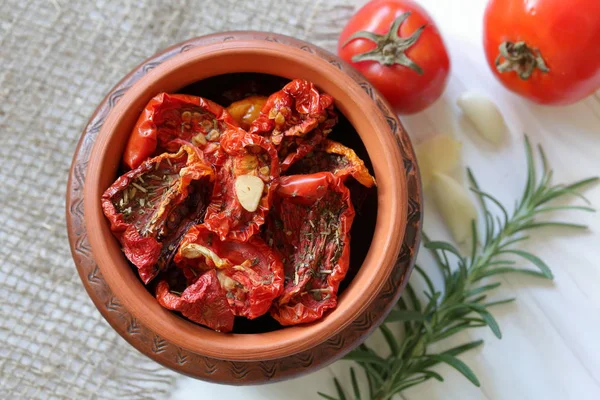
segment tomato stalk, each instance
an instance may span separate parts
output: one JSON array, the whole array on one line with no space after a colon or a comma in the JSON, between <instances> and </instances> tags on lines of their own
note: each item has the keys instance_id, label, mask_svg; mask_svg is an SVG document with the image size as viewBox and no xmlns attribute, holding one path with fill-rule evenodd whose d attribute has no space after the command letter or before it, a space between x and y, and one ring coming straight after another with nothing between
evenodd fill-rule
<instances>
[{"instance_id":1,"label":"tomato stalk","mask_svg":"<svg viewBox=\"0 0 600 400\"><path fill-rule=\"evenodd\" d=\"M399 28L412 13L407 11L395 19L388 32L382 35L367 31L359 31L350 36L342 46L342 48L354 39L361 38L373 41L376 45L376 48L368 52L357 54L352 57L352 62L369 61L375 61L385 66L400 65L410 68L420 75L424 73L423 69L406 55L406 51L416 43L427 25L421 26L412 34L408 37L404 38L398 35Z\"/></svg>"},{"instance_id":2,"label":"tomato stalk","mask_svg":"<svg viewBox=\"0 0 600 400\"><path fill-rule=\"evenodd\" d=\"M521 79L526 80L530 78L536 68L545 73L550 71L545 62L539 50L530 47L523 41L514 43L509 41L505 41L499 47L500 54L496 58L495 63L497 70L501 73L515 71Z\"/></svg>"}]
</instances>

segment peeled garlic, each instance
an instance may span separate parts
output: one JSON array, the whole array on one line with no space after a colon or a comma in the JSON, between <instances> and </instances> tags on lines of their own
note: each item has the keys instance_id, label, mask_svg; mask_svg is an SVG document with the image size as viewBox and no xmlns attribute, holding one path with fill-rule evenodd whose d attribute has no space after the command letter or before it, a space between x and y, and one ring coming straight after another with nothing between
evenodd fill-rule
<instances>
[{"instance_id":1,"label":"peeled garlic","mask_svg":"<svg viewBox=\"0 0 600 400\"><path fill-rule=\"evenodd\" d=\"M192 144L194 144L196 146L203 146L207 144L207 141L205 137L202 133L199 133L192 137Z\"/></svg>"},{"instance_id":2,"label":"peeled garlic","mask_svg":"<svg viewBox=\"0 0 600 400\"><path fill-rule=\"evenodd\" d=\"M415 149L424 188L427 188L430 184L434 173L438 172L443 173L450 173L458 166L460 159L460 151L462 146L460 142L447 135L439 134L417 145Z\"/></svg>"},{"instance_id":3,"label":"peeled garlic","mask_svg":"<svg viewBox=\"0 0 600 400\"><path fill-rule=\"evenodd\" d=\"M455 241L460 244L464 243L471 238L472 230L472 221L477 219L477 211L467 190L459 183L449 176L439 173L434 173L432 181L432 196L439 210Z\"/></svg>"},{"instance_id":4,"label":"peeled garlic","mask_svg":"<svg viewBox=\"0 0 600 400\"><path fill-rule=\"evenodd\" d=\"M250 212L254 212L258 207L264 188L264 182L259 177L252 175L240 175L235 182L235 189L238 200L244 209Z\"/></svg>"},{"instance_id":5,"label":"peeled garlic","mask_svg":"<svg viewBox=\"0 0 600 400\"><path fill-rule=\"evenodd\" d=\"M236 288L238 282L234 280L220 271L217 271L217 277L221 286L227 290L232 290Z\"/></svg>"},{"instance_id":6,"label":"peeled garlic","mask_svg":"<svg viewBox=\"0 0 600 400\"><path fill-rule=\"evenodd\" d=\"M457 100L457 104L464 114L473 124L479 133L486 139L495 144L500 144L504 138L506 129L503 117L495 103L485 96L470 92L462 94Z\"/></svg>"},{"instance_id":7,"label":"peeled garlic","mask_svg":"<svg viewBox=\"0 0 600 400\"><path fill-rule=\"evenodd\" d=\"M194 243L190 243L181 248L181 254L184 258L191 259L196 259L202 257L207 259L211 259L214 264L216 268L222 268L230 266L230 264L228 261L221 258L215 253L210 249L204 246Z\"/></svg>"}]
</instances>

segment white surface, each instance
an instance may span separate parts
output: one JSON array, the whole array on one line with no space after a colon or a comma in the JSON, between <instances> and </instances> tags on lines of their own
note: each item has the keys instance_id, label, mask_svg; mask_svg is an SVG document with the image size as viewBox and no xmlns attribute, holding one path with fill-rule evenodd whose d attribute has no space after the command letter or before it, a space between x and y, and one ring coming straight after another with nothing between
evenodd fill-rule
<instances>
[{"instance_id":1,"label":"white surface","mask_svg":"<svg viewBox=\"0 0 600 400\"><path fill-rule=\"evenodd\" d=\"M482 388L475 387L458 373L444 365L435 369L445 377L444 383L431 381L406 391L402 396L406 399L542 399L546 400L581 399L600 399L600 267L600 214L573 212L563 218L590 225L590 232L582 234L551 230L535 232L534 237L525 247L547 261L556 276L553 283L520 276L502 277L503 287L495 293L500 297L517 297L517 303L498 307L494 311L504 335L503 340L497 340L488 329L477 329L453 339L449 344L481 338L485 340L484 347L461 356L480 378ZM555 174L555 182L568 182L600 173L600 95L593 96L576 105L562 108L546 108L529 103L505 90L493 77L484 60L481 37L484 0L420 0L437 22L444 36L452 58L452 74L446 94L430 109L418 115L402 119L414 142L435 133L451 133L464 143L463 162L472 167L482 187L510 205L521 192L525 172L522 133L526 132L534 143L543 144ZM317 398L316 391L335 394L331 378L334 374L349 387L348 362L339 362L330 367L297 380L256 387L229 387L183 378L172 399L302 399ZM461 116L454 100L465 90L476 90L493 98L503 112L511 135L502 148L494 148L479 138L473 129ZM426 200L425 229L433 238L448 238L430 202ZM600 187L596 186L585 193L593 205L600 208ZM426 264L421 252L421 265L431 271L433 266ZM370 343L381 341L376 336Z\"/></svg>"}]
</instances>

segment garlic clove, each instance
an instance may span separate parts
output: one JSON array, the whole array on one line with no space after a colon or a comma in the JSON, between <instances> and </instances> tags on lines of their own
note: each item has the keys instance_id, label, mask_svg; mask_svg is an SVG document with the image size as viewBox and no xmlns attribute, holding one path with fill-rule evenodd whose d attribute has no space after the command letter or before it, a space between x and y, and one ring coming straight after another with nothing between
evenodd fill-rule
<instances>
[{"instance_id":1,"label":"garlic clove","mask_svg":"<svg viewBox=\"0 0 600 400\"><path fill-rule=\"evenodd\" d=\"M256 211L260 202L264 187L264 182L259 177L252 175L242 175L237 177L234 185L238 200L244 209L250 212Z\"/></svg>"},{"instance_id":2,"label":"garlic clove","mask_svg":"<svg viewBox=\"0 0 600 400\"><path fill-rule=\"evenodd\" d=\"M503 116L497 106L488 97L478 94L470 92L466 92L459 96L457 100L457 104L464 114L472 123L480 134L489 141L497 145L503 141L505 134L506 128Z\"/></svg>"},{"instance_id":3,"label":"garlic clove","mask_svg":"<svg viewBox=\"0 0 600 400\"><path fill-rule=\"evenodd\" d=\"M446 175L439 173L434 173L432 180L432 196L441 214L455 241L460 244L467 242L471 238L472 232L472 220L477 221L478 214L474 204L467 190L462 185L452 178Z\"/></svg>"},{"instance_id":4,"label":"garlic clove","mask_svg":"<svg viewBox=\"0 0 600 400\"><path fill-rule=\"evenodd\" d=\"M194 243L189 243L181 248L181 254L184 258L189 259L195 259L203 257L206 259L210 259L214 264L216 268L222 268L231 266L227 260L221 258L215 253L210 249L204 246Z\"/></svg>"},{"instance_id":5,"label":"garlic clove","mask_svg":"<svg viewBox=\"0 0 600 400\"><path fill-rule=\"evenodd\" d=\"M423 187L427 188L430 184L434 173L438 172L448 174L458 167L460 159L460 153L462 144L450 136L442 134L437 135L424 141L416 146L415 150L420 170Z\"/></svg>"}]
</instances>

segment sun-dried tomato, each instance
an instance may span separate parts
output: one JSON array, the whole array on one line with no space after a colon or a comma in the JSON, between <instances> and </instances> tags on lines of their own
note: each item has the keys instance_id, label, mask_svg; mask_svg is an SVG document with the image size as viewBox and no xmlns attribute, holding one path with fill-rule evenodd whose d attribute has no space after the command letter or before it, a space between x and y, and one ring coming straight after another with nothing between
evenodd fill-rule
<instances>
[{"instance_id":1,"label":"sun-dried tomato","mask_svg":"<svg viewBox=\"0 0 600 400\"><path fill-rule=\"evenodd\" d=\"M139 166L120 177L102 196L102 206L104 213L111 223L111 230L120 242L126 256L137 268L143 282L148 283L170 262L182 237L190 226L201 222L213 184L215 175L212 167L204 160L201 152L193 146L183 145L176 154L166 153L146 161Z\"/></svg>"},{"instance_id":2,"label":"sun-dried tomato","mask_svg":"<svg viewBox=\"0 0 600 400\"><path fill-rule=\"evenodd\" d=\"M334 100L330 95L319 92L312 83L305 80L296 79L285 85L282 90L271 95L262 109L258 118L251 125L248 132L268 137L271 142L276 146L281 162L282 171L287 170L292 164L306 155L328 135L337 121L337 116L333 109Z\"/></svg>"},{"instance_id":3,"label":"sun-dried tomato","mask_svg":"<svg viewBox=\"0 0 600 400\"><path fill-rule=\"evenodd\" d=\"M294 165L288 172L290 175L295 174L309 174L326 171L330 172L344 180L351 176L363 185L369 188L375 185L375 178L371 176L363 160L360 159L352 149L332 140L325 139L321 144Z\"/></svg>"},{"instance_id":4,"label":"sun-dried tomato","mask_svg":"<svg viewBox=\"0 0 600 400\"><path fill-rule=\"evenodd\" d=\"M230 308L227 298L227 294L220 284L215 270L210 270L200 276L195 283L189 286L181 293L170 291L169 285L166 280L159 282L156 288L156 297L159 303L167 309L180 312L186 317L193 321L217 331L224 332L229 332L233 329L234 321L234 316Z\"/></svg>"},{"instance_id":5,"label":"sun-dried tomato","mask_svg":"<svg viewBox=\"0 0 600 400\"><path fill-rule=\"evenodd\" d=\"M267 101L267 97L261 96L250 96L232 103L226 109L232 117L243 129L248 130L250 126L259 116L261 110Z\"/></svg>"},{"instance_id":6,"label":"sun-dried tomato","mask_svg":"<svg viewBox=\"0 0 600 400\"><path fill-rule=\"evenodd\" d=\"M180 139L193 144L203 150L208 160L214 164L218 164L220 160L219 147L219 139L222 133L231 126L238 126L236 122L222 106L201 97L182 94L174 94L160 93L147 104L139 118L131 134L123 156L123 162L130 168L135 168L149 157L166 151L177 151L180 145L173 139Z\"/></svg>"},{"instance_id":7,"label":"sun-dried tomato","mask_svg":"<svg viewBox=\"0 0 600 400\"><path fill-rule=\"evenodd\" d=\"M340 178L328 171L309 175L298 175L281 177L276 192L273 208L269 216L265 235L267 243L276 249L283 257L285 280L284 293L274 302L270 311L272 316L283 325L292 325L311 322L321 318L326 310L336 307L337 301L337 290L349 267L350 243L350 230L354 216L354 209L350 199L350 194Z\"/></svg>"},{"instance_id":8,"label":"sun-dried tomato","mask_svg":"<svg viewBox=\"0 0 600 400\"><path fill-rule=\"evenodd\" d=\"M200 275L206 269L215 269L217 276L222 287L226 292L227 299L234 315L253 319L265 314L269 309L273 300L281 294L283 289L283 266L280 257L257 235L250 238L247 242L243 243L230 240L220 241L218 235L210 231L203 224L191 228L184 238L175 258L176 263L187 271L186 275L190 277L189 272L195 275Z\"/></svg>"},{"instance_id":9,"label":"sun-dried tomato","mask_svg":"<svg viewBox=\"0 0 600 400\"><path fill-rule=\"evenodd\" d=\"M230 239L245 241L259 231L272 202L273 182L279 175L279 161L274 146L261 136L250 134L241 129L229 129L223 136L221 143L222 148L228 156L222 167L218 171L211 201L206 214L205 223L208 228L219 235L221 240ZM243 175L257 176L265 185L256 210L249 210L243 207L238 198L235 186L236 180Z\"/></svg>"}]
</instances>

